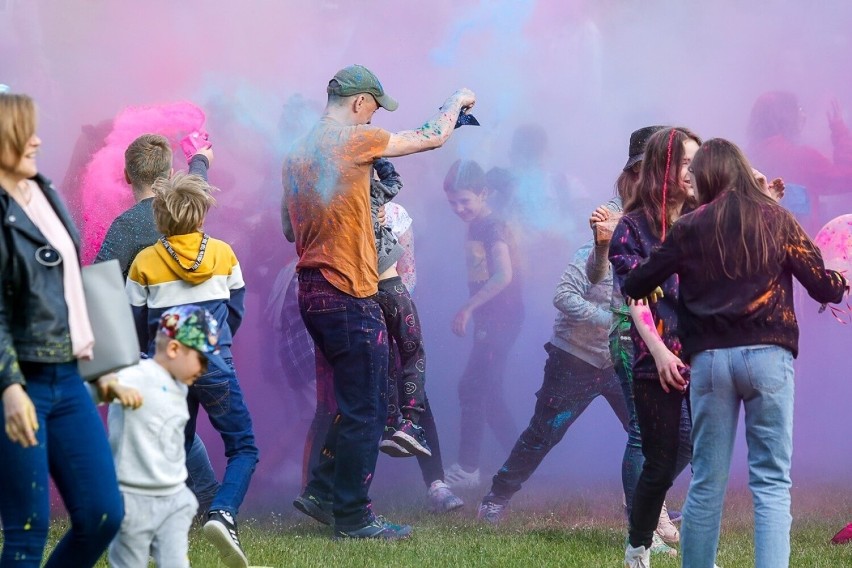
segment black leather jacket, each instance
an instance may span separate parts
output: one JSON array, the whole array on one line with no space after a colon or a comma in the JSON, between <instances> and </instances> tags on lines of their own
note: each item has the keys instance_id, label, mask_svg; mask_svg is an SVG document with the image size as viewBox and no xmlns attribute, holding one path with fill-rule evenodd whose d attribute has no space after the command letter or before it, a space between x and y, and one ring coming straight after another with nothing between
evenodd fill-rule
<instances>
[{"instance_id":1,"label":"black leather jacket","mask_svg":"<svg viewBox=\"0 0 852 568\"><path fill-rule=\"evenodd\" d=\"M0 298L0 393L12 384L26 384L25 380L17 361L60 363L73 360L67 308L64 297L63 272L64 265L56 251L15 200L0 189L0 217L2 224L0 235L0 280L2 287ZM69 233L79 252L79 234L51 182L40 175L32 179L37 183Z\"/></svg>"}]
</instances>

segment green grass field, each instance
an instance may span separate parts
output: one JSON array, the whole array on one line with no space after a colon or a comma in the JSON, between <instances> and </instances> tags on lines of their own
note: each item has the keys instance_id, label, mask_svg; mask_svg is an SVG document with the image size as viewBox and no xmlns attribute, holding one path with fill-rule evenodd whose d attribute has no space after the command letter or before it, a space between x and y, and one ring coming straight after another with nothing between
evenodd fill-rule
<instances>
[{"instance_id":1,"label":"green grass field","mask_svg":"<svg viewBox=\"0 0 852 568\"><path fill-rule=\"evenodd\" d=\"M286 507L273 506L281 512L256 513L253 518L244 517L240 524L241 536L252 565L276 567L450 567L621 567L625 531L618 504L621 496L594 492L567 495L564 499L538 494L530 496L522 493L515 498L507 520L497 528L483 526L474 519L478 493L462 494L468 504L458 515L434 516L421 510L422 501L404 507L404 499L393 499L398 505L388 507L387 499L383 499L384 513L392 520L411 523L416 528L413 537L405 542L332 542L328 528L317 524ZM852 566L852 544L844 546L829 545L828 540L840 527L852 520L852 496L842 491L822 488L817 494L794 490L794 517L791 566L806 568L836 568ZM751 508L749 495L742 489L730 492L726 506L718 564L723 568L753 567ZM196 526L190 535L190 559L195 568L213 568L223 565ZM652 564L660 568L681 566L677 558L653 557ZM58 519L51 533L53 541L67 525ZM670 503L680 504L684 495L671 495Z\"/></svg>"}]
</instances>

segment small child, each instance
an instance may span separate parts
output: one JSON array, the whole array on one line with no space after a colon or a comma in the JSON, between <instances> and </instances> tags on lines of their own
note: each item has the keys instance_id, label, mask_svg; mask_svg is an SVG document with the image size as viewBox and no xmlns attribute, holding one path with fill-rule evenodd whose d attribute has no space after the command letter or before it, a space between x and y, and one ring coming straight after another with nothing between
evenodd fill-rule
<instances>
[{"instance_id":1,"label":"small child","mask_svg":"<svg viewBox=\"0 0 852 568\"><path fill-rule=\"evenodd\" d=\"M111 566L126 568L147 568L150 554L157 566L188 567L188 532L198 506L196 498L186 485L187 473L185 464L184 431L189 418L186 400L188 389L208 368L227 368L217 353L218 326L211 314L199 306L185 305L163 312L155 339L154 358L144 359L137 365L99 379L100 390L119 400L123 405L111 405L108 414L109 439L126 513L119 532L109 547L108 558Z\"/></svg>"},{"instance_id":2,"label":"small child","mask_svg":"<svg viewBox=\"0 0 852 568\"><path fill-rule=\"evenodd\" d=\"M395 346L392 350L392 357L397 359L401 371L389 386L388 422L380 446L382 451L396 457L406 457L414 455L432 456L423 428L418 425L419 419L425 408L425 353L417 311L409 292L409 287L414 285L405 282L397 270L397 263L405 253L405 249L394 234L391 228L378 221L378 211L399 193L402 186L401 178L389 160L380 158L373 164L379 179L371 179L370 195L378 260L379 283L377 300L382 310L387 327L389 338ZM400 398L399 393L404 393L404 399Z\"/></svg>"},{"instance_id":3,"label":"small child","mask_svg":"<svg viewBox=\"0 0 852 568\"><path fill-rule=\"evenodd\" d=\"M473 349L458 387L461 410L459 461L446 471L446 482L455 487L474 487L480 483L479 457L486 421L507 452L513 447L517 430L504 397L502 381L508 355L519 334L524 316L516 248L512 232L507 223L493 214L487 200L486 174L476 162L458 160L451 167L444 180L444 190L452 210L468 225L466 252L470 297L453 319L452 330L457 336L464 336L471 317L474 325Z\"/></svg>"},{"instance_id":4,"label":"small child","mask_svg":"<svg viewBox=\"0 0 852 568\"><path fill-rule=\"evenodd\" d=\"M258 460L251 418L232 364L231 345L244 313L245 286L238 260L229 245L204 233L202 227L209 208L215 201L210 194L211 187L200 176L178 173L169 179L158 179L153 188L156 196L152 205L157 228L163 236L156 244L141 251L133 261L126 285L141 343L151 352L159 320L163 312L176 305L197 304L207 309L217 321L219 328L219 347L225 363L224 369L211 369L189 388L187 400L190 416L186 429L186 451L194 439L199 406L203 406L211 423L221 435L228 461L222 483L211 505L202 531L217 548L225 566L246 568L248 561L239 541L236 520L238 510L243 501Z\"/></svg>"}]
</instances>

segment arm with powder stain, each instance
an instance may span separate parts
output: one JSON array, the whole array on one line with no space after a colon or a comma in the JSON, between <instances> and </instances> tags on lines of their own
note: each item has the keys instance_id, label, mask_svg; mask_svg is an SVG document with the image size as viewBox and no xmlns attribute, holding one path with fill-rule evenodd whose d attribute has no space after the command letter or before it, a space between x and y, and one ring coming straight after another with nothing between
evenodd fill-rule
<instances>
[{"instance_id":1,"label":"arm with powder stain","mask_svg":"<svg viewBox=\"0 0 852 568\"><path fill-rule=\"evenodd\" d=\"M667 348L655 326L653 316L648 306L633 303L629 305L630 314L638 333L647 346L650 353L654 359L662 388L666 393L670 392L669 386L683 392L689 383L680 373L680 369L685 368L683 362Z\"/></svg>"},{"instance_id":2,"label":"arm with powder stain","mask_svg":"<svg viewBox=\"0 0 852 568\"><path fill-rule=\"evenodd\" d=\"M462 109L470 109L475 103L476 99L474 93L468 89L464 88L459 90L446 100L437 113L418 129L398 132L391 134L388 144L382 155L386 157L403 156L440 147L448 140L453 131L457 119Z\"/></svg>"}]
</instances>

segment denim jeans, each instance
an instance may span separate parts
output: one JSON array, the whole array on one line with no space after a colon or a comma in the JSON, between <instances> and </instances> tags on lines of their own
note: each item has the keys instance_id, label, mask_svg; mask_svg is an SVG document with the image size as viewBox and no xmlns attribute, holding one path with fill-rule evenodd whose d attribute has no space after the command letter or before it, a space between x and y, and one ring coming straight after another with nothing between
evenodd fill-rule
<instances>
[{"instance_id":1,"label":"denim jeans","mask_svg":"<svg viewBox=\"0 0 852 568\"><path fill-rule=\"evenodd\" d=\"M633 505L629 517L629 543L634 547L651 545L653 533L657 526L666 494L680 470L690 460L692 447L689 441L689 433L684 431L684 404L687 395L673 389L666 393L657 379L633 380L633 389L642 440L642 448L645 461L634 494Z\"/></svg>"},{"instance_id":2,"label":"denim jeans","mask_svg":"<svg viewBox=\"0 0 852 568\"><path fill-rule=\"evenodd\" d=\"M498 441L509 452L516 439L517 429L504 396L503 383L504 372L509 353L520 332L522 321L497 322L474 316L473 345L467 365L458 386L461 414L459 453L458 463L469 471L478 470L481 447L486 423L490 427Z\"/></svg>"},{"instance_id":3,"label":"denim jeans","mask_svg":"<svg viewBox=\"0 0 852 568\"><path fill-rule=\"evenodd\" d=\"M544 347L549 356L545 364L543 385L538 392L534 414L528 426L518 439L508 459L493 478L492 488L486 499L505 504L532 474L547 454L561 439L574 422L598 396L603 396L607 401L626 430L628 414L620 384L612 368L600 369L548 343Z\"/></svg>"},{"instance_id":4,"label":"denim jeans","mask_svg":"<svg viewBox=\"0 0 852 568\"><path fill-rule=\"evenodd\" d=\"M212 425L219 433L223 441L227 463L222 482L210 506L210 510L224 510L236 516L246 494L257 463L259 454L255 441L251 417L247 407L230 357L224 357L230 372L215 369L205 374L189 388L187 399L190 417L185 430L185 448L189 457L195 437L199 406L204 408Z\"/></svg>"},{"instance_id":5,"label":"denim jeans","mask_svg":"<svg viewBox=\"0 0 852 568\"><path fill-rule=\"evenodd\" d=\"M755 568L784 568L789 565L791 516L790 503L794 375L792 354L785 348L773 345L754 345L742 347L702 351L692 358L691 401L693 414L694 474L687 496L682 531L683 565L693 568L713 567L718 545L722 511L740 408L744 406L749 472L749 485L754 501Z\"/></svg>"},{"instance_id":6,"label":"denim jeans","mask_svg":"<svg viewBox=\"0 0 852 568\"><path fill-rule=\"evenodd\" d=\"M619 377L628 412L628 422L627 429L628 437L622 462L622 480L625 499L625 511L628 520L631 512L635 490L643 468L645 459L642 450L642 442L633 389L632 363L633 359L633 344L629 332L631 323L629 317L614 313L614 325L610 335L610 352L616 373ZM675 472L675 480L689 464L691 459L691 421L689 408L685 399L682 404L680 426L680 441Z\"/></svg>"},{"instance_id":7,"label":"denim jeans","mask_svg":"<svg viewBox=\"0 0 852 568\"><path fill-rule=\"evenodd\" d=\"M196 433L190 449L186 456L186 464L188 475L186 484L195 496L198 502L198 514L205 517L220 487L202 439Z\"/></svg>"},{"instance_id":8,"label":"denim jeans","mask_svg":"<svg viewBox=\"0 0 852 568\"><path fill-rule=\"evenodd\" d=\"M34 404L38 419L37 446L26 448L11 442L5 433L0 434L0 516L2 520L4 541L0 567L40 567L49 526L50 512L48 476L52 477L70 516L71 526L52 552L45 566L77 568L94 566L119 529L124 515L123 500L118 488L114 464L103 423L77 370L77 361L59 364L20 363L27 381L26 392ZM0 418L5 419L0 405Z\"/></svg>"},{"instance_id":9,"label":"denim jeans","mask_svg":"<svg viewBox=\"0 0 852 568\"><path fill-rule=\"evenodd\" d=\"M316 409L314 417L307 434L303 458L303 470L302 487L306 486L310 478L310 473L318 465L326 437L337 411L337 406L334 398L332 369L319 353L315 364L317 370ZM431 456L418 455L417 458L423 479L428 488L432 482L444 479L444 471L439 439L434 416L427 397L424 402L424 410L419 420L419 425L423 428L427 443L432 452ZM395 381L392 372L387 382L388 386Z\"/></svg>"},{"instance_id":10,"label":"denim jeans","mask_svg":"<svg viewBox=\"0 0 852 568\"><path fill-rule=\"evenodd\" d=\"M339 291L324 278L319 270L304 269L299 272L299 301L302 317L317 347L333 370L333 384L337 413L327 436L319 464L313 471L306 491L322 499L332 501L335 525L342 530L358 529L371 521L372 514L369 493L378 454L378 444L384 427L386 406L381 394L381 383L387 381L388 355L387 331L381 310L374 298L357 298Z\"/></svg>"},{"instance_id":11,"label":"denim jeans","mask_svg":"<svg viewBox=\"0 0 852 568\"><path fill-rule=\"evenodd\" d=\"M627 441L622 462L622 482L625 501L626 514L629 516L632 506L636 485L640 476L644 462L641 445L641 438L632 385L633 379L632 373L633 345L630 335L630 329L631 321L629 317L618 314L613 314L614 324L609 339L610 354L614 365L615 372L619 378L628 414L627 435Z\"/></svg>"}]
</instances>

